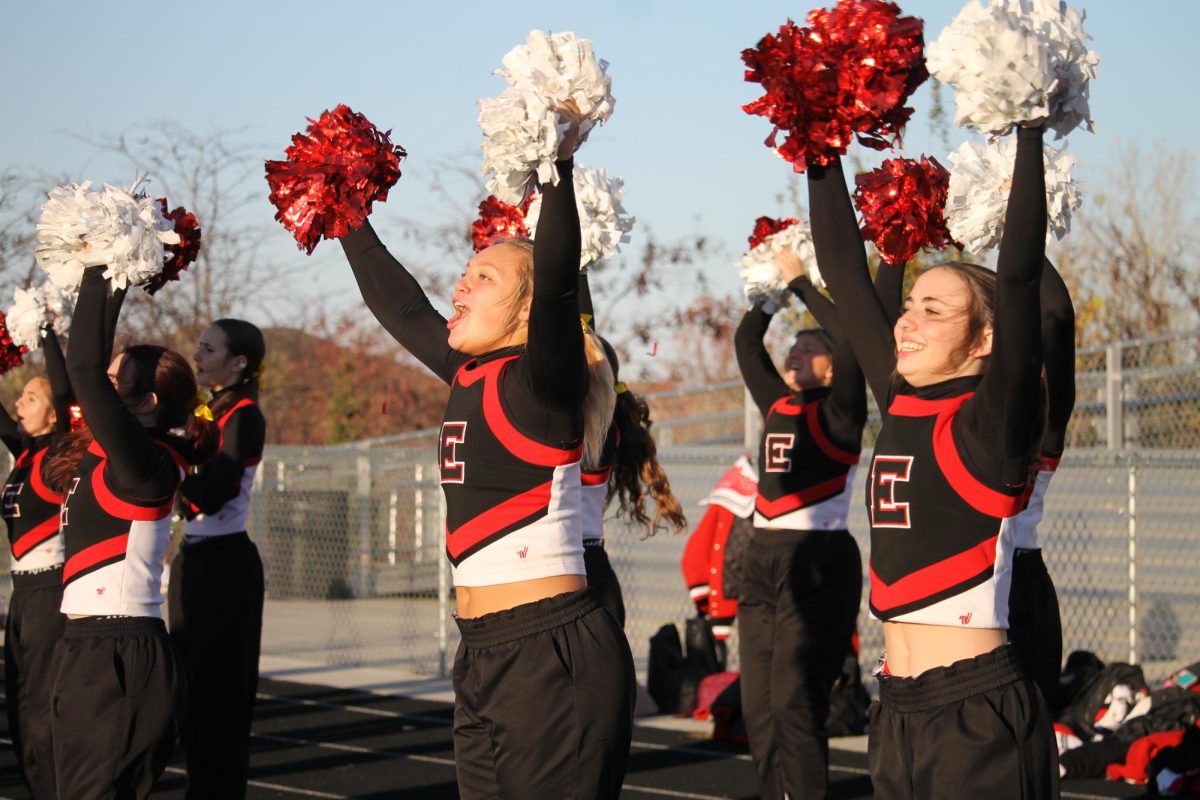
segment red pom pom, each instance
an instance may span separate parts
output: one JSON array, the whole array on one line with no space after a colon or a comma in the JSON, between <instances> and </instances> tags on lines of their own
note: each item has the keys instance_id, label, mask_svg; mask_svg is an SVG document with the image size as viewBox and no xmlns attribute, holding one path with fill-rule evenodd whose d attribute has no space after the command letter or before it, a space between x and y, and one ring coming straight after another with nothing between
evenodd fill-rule
<instances>
[{"instance_id":1,"label":"red pom pom","mask_svg":"<svg viewBox=\"0 0 1200 800\"><path fill-rule=\"evenodd\" d=\"M508 204L491 195L479 203L480 217L471 225L471 239L476 253L480 252L498 239L526 237L530 234L524 218L537 193L532 193L518 206Z\"/></svg>"},{"instance_id":2,"label":"red pom pom","mask_svg":"<svg viewBox=\"0 0 1200 800\"><path fill-rule=\"evenodd\" d=\"M295 237L301 249L310 255L321 238L338 238L363 225L375 200L385 201L389 190L400 177L399 161L407 155L405 149L390 142L390 131L381 132L364 117L342 104L310 121L306 134L295 134L285 153L286 161L266 161L266 176L271 189L269 199L278 210L275 216Z\"/></svg>"},{"instance_id":3,"label":"red pom pom","mask_svg":"<svg viewBox=\"0 0 1200 800\"><path fill-rule=\"evenodd\" d=\"M169 281L177 281L181 272L189 267L198 257L201 241L201 230L194 215L181 206L169 211L166 198L159 198L164 217L173 222L174 232L180 236L180 244L165 245L164 251L172 257L164 259L163 271L152 277L143 287L147 293L153 295Z\"/></svg>"},{"instance_id":4,"label":"red pom pom","mask_svg":"<svg viewBox=\"0 0 1200 800\"><path fill-rule=\"evenodd\" d=\"M749 249L753 250L771 236L797 223L797 218L786 218L777 220L766 216L760 216L755 222L754 230L749 239Z\"/></svg>"},{"instance_id":5,"label":"red pom pom","mask_svg":"<svg viewBox=\"0 0 1200 800\"><path fill-rule=\"evenodd\" d=\"M6 315L0 311L0 374L3 374L14 368L23 364L23 354L28 351L26 347L15 345L7 328Z\"/></svg>"},{"instance_id":6,"label":"red pom pom","mask_svg":"<svg viewBox=\"0 0 1200 800\"><path fill-rule=\"evenodd\" d=\"M901 17L898 5L882 0L841 0L834 9L815 9L808 14L807 27L798 27L790 20L774 35L767 34L756 46L741 53L747 68L745 80L763 84L765 95L742 108L746 113L767 117L775 127L765 142L802 173L811 164L824 165L845 152L853 135L866 147L881 149L894 145L913 110L904 106L911 94L928 76L923 55L923 23L919 18ZM787 136L781 145L776 141L780 130Z\"/></svg>"},{"instance_id":7,"label":"red pom pom","mask_svg":"<svg viewBox=\"0 0 1200 800\"><path fill-rule=\"evenodd\" d=\"M944 209L948 193L949 172L933 158L922 157L920 161L902 158L885 160L879 169L856 176L854 198L863 220L862 232L865 239L872 241L884 260L893 264L904 264L923 248L942 249L953 242L946 225Z\"/></svg>"},{"instance_id":8,"label":"red pom pom","mask_svg":"<svg viewBox=\"0 0 1200 800\"><path fill-rule=\"evenodd\" d=\"M78 431L84 427L83 415L81 406L77 403L73 403L69 406L70 422L70 431Z\"/></svg>"}]
</instances>

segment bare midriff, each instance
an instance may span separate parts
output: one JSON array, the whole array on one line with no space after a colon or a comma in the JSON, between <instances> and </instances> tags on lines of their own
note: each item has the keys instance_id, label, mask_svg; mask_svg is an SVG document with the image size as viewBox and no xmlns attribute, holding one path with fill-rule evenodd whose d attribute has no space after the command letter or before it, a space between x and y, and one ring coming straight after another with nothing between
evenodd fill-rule
<instances>
[{"instance_id":1,"label":"bare midriff","mask_svg":"<svg viewBox=\"0 0 1200 800\"><path fill-rule=\"evenodd\" d=\"M561 575L497 585L468 587L458 586L455 591L458 617L466 619L478 617L566 593L578 591L587 586L586 575Z\"/></svg>"},{"instance_id":2,"label":"bare midriff","mask_svg":"<svg viewBox=\"0 0 1200 800\"><path fill-rule=\"evenodd\" d=\"M1006 630L988 628L978 629L906 623L885 622L883 626L887 668L890 675L902 677L916 677L933 668L946 666L987 653L1007 643Z\"/></svg>"}]
</instances>

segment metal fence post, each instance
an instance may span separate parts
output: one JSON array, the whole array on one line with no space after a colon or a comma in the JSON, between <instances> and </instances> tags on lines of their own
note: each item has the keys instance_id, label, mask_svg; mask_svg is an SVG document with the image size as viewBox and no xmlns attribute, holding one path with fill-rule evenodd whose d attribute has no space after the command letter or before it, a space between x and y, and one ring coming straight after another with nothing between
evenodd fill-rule
<instances>
[{"instance_id":1,"label":"metal fence post","mask_svg":"<svg viewBox=\"0 0 1200 800\"><path fill-rule=\"evenodd\" d=\"M1129 629L1128 652L1128 664L1138 664L1138 625L1137 544L1137 491L1138 469L1136 461L1131 459L1127 467L1128 475L1127 533L1128 543L1128 625Z\"/></svg>"},{"instance_id":2,"label":"metal fence post","mask_svg":"<svg viewBox=\"0 0 1200 800\"><path fill-rule=\"evenodd\" d=\"M1124 408L1122 362L1122 347L1119 342L1109 344L1106 348L1106 427L1107 449L1115 451L1124 449Z\"/></svg>"},{"instance_id":3,"label":"metal fence post","mask_svg":"<svg viewBox=\"0 0 1200 800\"><path fill-rule=\"evenodd\" d=\"M356 458L356 509L358 541L357 567L355 573L354 597L370 597L371 590L372 544L372 515L371 510L372 470L371 459L365 455L361 455Z\"/></svg>"},{"instance_id":4,"label":"metal fence post","mask_svg":"<svg viewBox=\"0 0 1200 800\"><path fill-rule=\"evenodd\" d=\"M446 511L444 494L440 490L437 494L438 500L438 582L438 622L437 629L439 660L438 665L438 678L443 679L447 678L448 639L449 591L448 566L441 554L445 552L446 542Z\"/></svg>"}]
</instances>

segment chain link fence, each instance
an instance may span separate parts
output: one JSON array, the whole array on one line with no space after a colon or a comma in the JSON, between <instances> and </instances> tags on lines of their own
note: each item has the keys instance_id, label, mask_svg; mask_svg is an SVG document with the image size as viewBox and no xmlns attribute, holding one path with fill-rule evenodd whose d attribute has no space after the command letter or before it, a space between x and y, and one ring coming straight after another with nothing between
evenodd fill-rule
<instances>
[{"instance_id":1,"label":"chain link fence","mask_svg":"<svg viewBox=\"0 0 1200 800\"><path fill-rule=\"evenodd\" d=\"M1143 663L1151 680L1200 658L1200 545L1196 541L1200 503L1200 331L1080 351L1078 365L1078 401L1065 458L1050 490L1041 531L1046 560L1059 592L1067 651L1088 648L1104 659ZM250 527L266 565L268 589L263 654L275 668L322 669L367 665L389 669L398 679L446 676L459 637L452 619L453 591L442 549L444 509L434 458L436 431L421 431L341 446L315 448L269 447L257 474ZM755 435L755 414L748 412L740 382L650 396L662 462L692 523L702 515L699 501ZM622 584L628 615L626 628L640 674L645 675L649 639L663 623L682 624L693 611L678 567L686 536L662 533L650 538L613 520L606 527L608 553ZM866 558L868 530L862 498L866 470L858 470L849 524ZM881 647L881 626L866 616L865 585L860 628L863 667L871 667ZM864 447L874 443L877 416L867 430Z\"/></svg>"}]
</instances>

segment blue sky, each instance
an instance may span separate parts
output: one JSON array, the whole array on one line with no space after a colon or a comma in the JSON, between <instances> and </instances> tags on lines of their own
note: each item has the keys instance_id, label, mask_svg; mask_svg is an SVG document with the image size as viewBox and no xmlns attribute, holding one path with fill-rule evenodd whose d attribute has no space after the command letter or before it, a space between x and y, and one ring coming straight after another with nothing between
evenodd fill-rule
<instances>
[{"instance_id":1,"label":"blue sky","mask_svg":"<svg viewBox=\"0 0 1200 800\"><path fill-rule=\"evenodd\" d=\"M277 158L305 118L343 101L369 117L409 151L402 180L374 217L385 231L404 218L445 219L429 187L440 182L469 201L470 186L455 182L445 164L479 166L476 99L498 93L504 82L490 73L531 28L570 30L593 40L596 53L609 61L617 110L607 127L596 131L577 159L625 178L625 207L662 239L701 232L725 246L729 258L706 267L715 286L732 291L739 286L734 262L757 215L785 213L790 168L761 145L769 125L740 111L739 105L757 97L757 85L745 83L739 53L790 16L801 19L809 5L778 2L457 2L317 2L313 0L168 3L124 2L0 2L0 100L6 124L0 127L0 168L18 166L98 181L129 182L128 168L67 135L131 133L156 120L175 119L194 131L242 127L244 140L262 145L262 158ZM1195 0L1151 0L1139 3L1107 1L1087 6L1087 27L1102 63L1091 96L1097 134L1078 131L1069 136L1085 191L1102 181L1122 142L1194 150L1200 118L1191 81L1200 6ZM336 247L325 242L306 266L313 292L347 304L355 299L349 272ZM927 127L928 94L920 91L903 153L947 156ZM926 22L926 41L932 41L962 5L955 0L909 0L900 6ZM280 227L278 248L286 259L305 260ZM254 212L272 226L264 181L262 203ZM952 147L967 136L955 129ZM462 264L444 264L447 274Z\"/></svg>"}]
</instances>

